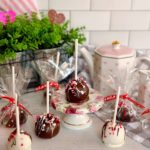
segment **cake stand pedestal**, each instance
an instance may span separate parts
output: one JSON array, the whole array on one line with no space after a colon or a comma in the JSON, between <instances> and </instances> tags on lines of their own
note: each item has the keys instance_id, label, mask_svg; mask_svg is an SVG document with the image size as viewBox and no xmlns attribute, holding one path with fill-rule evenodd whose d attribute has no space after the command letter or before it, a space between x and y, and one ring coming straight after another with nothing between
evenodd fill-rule
<instances>
[{"instance_id":1,"label":"cake stand pedestal","mask_svg":"<svg viewBox=\"0 0 150 150\"><path fill-rule=\"evenodd\" d=\"M84 129L90 127L92 123L92 119L86 114L65 114L62 120L62 124L67 128L75 130L79 130Z\"/></svg>"},{"instance_id":2,"label":"cake stand pedestal","mask_svg":"<svg viewBox=\"0 0 150 150\"><path fill-rule=\"evenodd\" d=\"M92 124L92 120L88 115L88 113L93 113L99 110L103 106L104 102L104 98L96 91L92 89L90 89L89 95L89 99L88 101L83 103L84 104L69 103L66 99L65 93L64 90L56 91L56 92L52 100L51 99L51 104L54 109L58 111L63 113L64 115L62 119L62 122L63 126L69 129L75 130L79 130L87 128L91 126Z\"/></svg>"}]
</instances>

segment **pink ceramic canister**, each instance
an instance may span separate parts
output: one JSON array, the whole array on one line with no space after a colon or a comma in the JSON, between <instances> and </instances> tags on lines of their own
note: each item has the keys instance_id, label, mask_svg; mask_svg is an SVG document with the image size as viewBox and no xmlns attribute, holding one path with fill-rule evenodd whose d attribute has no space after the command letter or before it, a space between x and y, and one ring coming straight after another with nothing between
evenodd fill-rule
<instances>
[{"instance_id":1,"label":"pink ceramic canister","mask_svg":"<svg viewBox=\"0 0 150 150\"><path fill-rule=\"evenodd\" d=\"M105 96L112 94L114 94L114 89L112 84L116 84L117 83L112 83L111 77L115 82L117 81L123 83L125 80L127 73L127 69L128 71L132 69L133 69L136 63L135 64L135 59L136 55L135 50L126 46L121 45L118 41L114 41L111 45L101 46L103 47L98 48L95 50L94 61L94 87L97 91L98 90Z\"/></svg>"}]
</instances>

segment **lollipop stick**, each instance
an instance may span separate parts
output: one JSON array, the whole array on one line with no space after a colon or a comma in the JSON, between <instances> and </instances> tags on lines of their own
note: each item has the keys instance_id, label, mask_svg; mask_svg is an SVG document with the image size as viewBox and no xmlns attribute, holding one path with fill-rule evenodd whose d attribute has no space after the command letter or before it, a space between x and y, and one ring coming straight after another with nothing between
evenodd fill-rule
<instances>
[{"instance_id":1,"label":"lollipop stick","mask_svg":"<svg viewBox=\"0 0 150 150\"><path fill-rule=\"evenodd\" d=\"M115 110L113 118L113 128L115 126L116 122L116 118L118 106L120 94L121 89L120 86L118 88L116 101L115 106Z\"/></svg>"},{"instance_id":2,"label":"lollipop stick","mask_svg":"<svg viewBox=\"0 0 150 150\"><path fill-rule=\"evenodd\" d=\"M15 98L15 69L13 65L12 68L12 97Z\"/></svg>"},{"instance_id":3,"label":"lollipop stick","mask_svg":"<svg viewBox=\"0 0 150 150\"><path fill-rule=\"evenodd\" d=\"M46 91L46 103L47 109L47 113L49 113L49 81L47 81L47 83L46 88L47 86Z\"/></svg>"},{"instance_id":4,"label":"lollipop stick","mask_svg":"<svg viewBox=\"0 0 150 150\"><path fill-rule=\"evenodd\" d=\"M17 102L18 104L17 99L17 94L15 94L15 98L16 108L16 126L17 132L16 139L16 143L17 147L19 147L19 143L20 129L20 122L19 117L20 119L19 114L19 108Z\"/></svg>"},{"instance_id":5,"label":"lollipop stick","mask_svg":"<svg viewBox=\"0 0 150 150\"><path fill-rule=\"evenodd\" d=\"M17 131L17 135L20 135L20 126L19 113L19 108L17 102L18 104L17 94L15 94L15 98L16 108L16 123Z\"/></svg>"},{"instance_id":6,"label":"lollipop stick","mask_svg":"<svg viewBox=\"0 0 150 150\"><path fill-rule=\"evenodd\" d=\"M75 77L76 81L78 77L77 72L78 74L78 39L76 39L75 42Z\"/></svg>"},{"instance_id":7,"label":"lollipop stick","mask_svg":"<svg viewBox=\"0 0 150 150\"><path fill-rule=\"evenodd\" d=\"M60 58L60 52L57 52L56 64L55 75L55 81L59 80L58 79L58 69Z\"/></svg>"}]
</instances>

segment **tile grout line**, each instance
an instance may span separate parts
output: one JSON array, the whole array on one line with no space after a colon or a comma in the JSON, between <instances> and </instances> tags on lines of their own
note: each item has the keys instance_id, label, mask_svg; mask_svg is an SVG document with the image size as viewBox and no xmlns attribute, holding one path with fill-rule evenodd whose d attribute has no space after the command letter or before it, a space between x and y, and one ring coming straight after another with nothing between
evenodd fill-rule
<instances>
[{"instance_id":1,"label":"tile grout line","mask_svg":"<svg viewBox=\"0 0 150 150\"><path fill-rule=\"evenodd\" d=\"M92 11L92 0L90 0L89 5L90 5L89 9L90 8L89 10Z\"/></svg>"},{"instance_id":2,"label":"tile grout line","mask_svg":"<svg viewBox=\"0 0 150 150\"><path fill-rule=\"evenodd\" d=\"M48 1L48 11L49 9L49 0Z\"/></svg>"},{"instance_id":3,"label":"tile grout line","mask_svg":"<svg viewBox=\"0 0 150 150\"><path fill-rule=\"evenodd\" d=\"M71 24L72 19L71 10L69 10L69 21L70 19L69 27L71 30L71 26L72 22Z\"/></svg>"},{"instance_id":4,"label":"tile grout line","mask_svg":"<svg viewBox=\"0 0 150 150\"><path fill-rule=\"evenodd\" d=\"M134 11L133 6L133 0L131 0L131 6L130 10L133 11Z\"/></svg>"},{"instance_id":5,"label":"tile grout line","mask_svg":"<svg viewBox=\"0 0 150 150\"><path fill-rule=\"evenodd\" d=\"M109 31L111 31L112 18L112 11L110 11L110 17L109 22L110 20L109 25Z\"/></svg>"},{"instance_id":6,"label":"tile grout line","mask_svg":"<svg viewBox=\"0 0 150 150\"><path fill-rule=\"evenodd\" d=\"M131 35L131 31L129 31L128 36L128 46L130 46Z\"/></svg>"}]
</instances>

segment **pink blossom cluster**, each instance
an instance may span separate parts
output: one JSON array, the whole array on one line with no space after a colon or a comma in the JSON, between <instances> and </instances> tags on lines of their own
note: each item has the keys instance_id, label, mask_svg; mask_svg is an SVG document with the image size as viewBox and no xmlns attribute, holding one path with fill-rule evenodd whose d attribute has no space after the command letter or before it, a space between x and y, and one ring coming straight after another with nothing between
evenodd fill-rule
<instances>
[{"instance_id":1,"label":"pink blossom cluster","mask_svg":"<svg viewBox=\"0 0 150 150\"><path fill-rule=\"evenodd\" d=\"M10 10L6 12L2 11L0 13L0 22L4 25L5 25L9 22L11 22L11 23L15 21L16 15L16 13L14 11Z\"/></svg>"}]
</instances>

